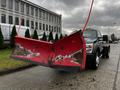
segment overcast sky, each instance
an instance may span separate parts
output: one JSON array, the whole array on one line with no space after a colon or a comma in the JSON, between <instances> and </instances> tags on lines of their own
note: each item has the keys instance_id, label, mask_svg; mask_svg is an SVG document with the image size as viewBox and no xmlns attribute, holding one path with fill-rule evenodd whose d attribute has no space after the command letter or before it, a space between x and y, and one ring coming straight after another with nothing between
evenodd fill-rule
<instances>
[{"instance_id":1,"label":"overcast sky","mask_svg":"<svg viewBox=\"0 0 120 90\"><path fill-rule=\"evenodd\" d=\"M62 23L63 32L68 33L69 33L74 30L82 28L86 20L88 13L91 1L92 0L28 0L35 3L46 8L55 12L62 15ZM88 27L95 28L100 30L104 33L116 32L119 33L118 31L120 30L119 23L120 25L120 0L95 0L95 1L92 13Z\"/></svg>"}]
</instances>

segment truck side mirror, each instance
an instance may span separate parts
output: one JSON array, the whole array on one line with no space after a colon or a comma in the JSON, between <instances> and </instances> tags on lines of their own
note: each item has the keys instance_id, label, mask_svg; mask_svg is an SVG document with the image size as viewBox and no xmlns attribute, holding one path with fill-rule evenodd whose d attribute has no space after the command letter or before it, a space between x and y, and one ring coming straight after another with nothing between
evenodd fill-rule
<instances>
[{"instance_id":1,"label":"truck side mirror","mask_svg":"<svg viewBox=\"0 0 120 90\"><path fill-rule=\"evenodd\" d=\"M109 42L108 41L108 35L103 35L103 41Z\"/></svg>"}]
</instances>

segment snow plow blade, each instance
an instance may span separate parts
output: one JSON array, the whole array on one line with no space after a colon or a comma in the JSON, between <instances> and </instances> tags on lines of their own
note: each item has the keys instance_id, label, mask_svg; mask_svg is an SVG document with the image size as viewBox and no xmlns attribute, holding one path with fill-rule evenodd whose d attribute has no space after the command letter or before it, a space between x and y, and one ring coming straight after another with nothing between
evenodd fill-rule
<instances>
[{"instance_id":1,"label":"snow plow blade","mask_svg":"<svg viewBox=\"0 0 120 90\"><path fill-rule=\"evenodd\" d=\"M81 33L79 32L75 32L77 33L74 33L69 36L62 38L64 39L59 40L55 43L51 43L43 41L30 39L29 38L25 38L16 36L15 42L16 44L16 46L11 56L12 56L12 58L19 60L28 61L39 64L43 66L45 66L61 70L69 71L79 69L77 70L81 70L85 69L86 57L86 48L84 39Z\"/></svg>"}]
</instances>

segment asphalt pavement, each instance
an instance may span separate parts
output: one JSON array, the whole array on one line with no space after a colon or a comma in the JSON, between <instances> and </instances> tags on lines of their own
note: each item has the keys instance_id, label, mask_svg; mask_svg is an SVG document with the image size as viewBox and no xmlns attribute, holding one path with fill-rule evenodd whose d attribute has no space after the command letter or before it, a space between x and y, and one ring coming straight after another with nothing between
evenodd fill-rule
<instances>
[{"instance_id":1,"label":"asphalt pavement","mask_svg":"<svg viewBox=\"0 0 120 90\"><path fill-rule=\"evenodd\" d=\"M53 69L52 69L45 67L39 66L35 67L25 70L18 72L17 72L3 76L0 77L0 90L120 90L120 44L111 44L111 48L110 57L109 59L101 59L100 66L98 69L99 70L85 70L81 72L77 73L69 73L59 72Z\"/></svg>"}]
</instances>

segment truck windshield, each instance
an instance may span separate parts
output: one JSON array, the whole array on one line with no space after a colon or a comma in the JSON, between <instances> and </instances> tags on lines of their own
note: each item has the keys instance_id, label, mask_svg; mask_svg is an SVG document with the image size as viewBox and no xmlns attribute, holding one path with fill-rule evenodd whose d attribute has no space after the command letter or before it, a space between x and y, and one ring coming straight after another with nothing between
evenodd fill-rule
<instances>
[{"instance_id":1,"label":"truck windshield","mask_svg":"<svg viewBox=\"0 0 120 90\"><path fill-rule=\"evenodd\" d=\"M85 30L83 34L84 38L96 38L97 36L97 32L94 30L86 30L86 32Z\"/></svg>"}]
</instances>

